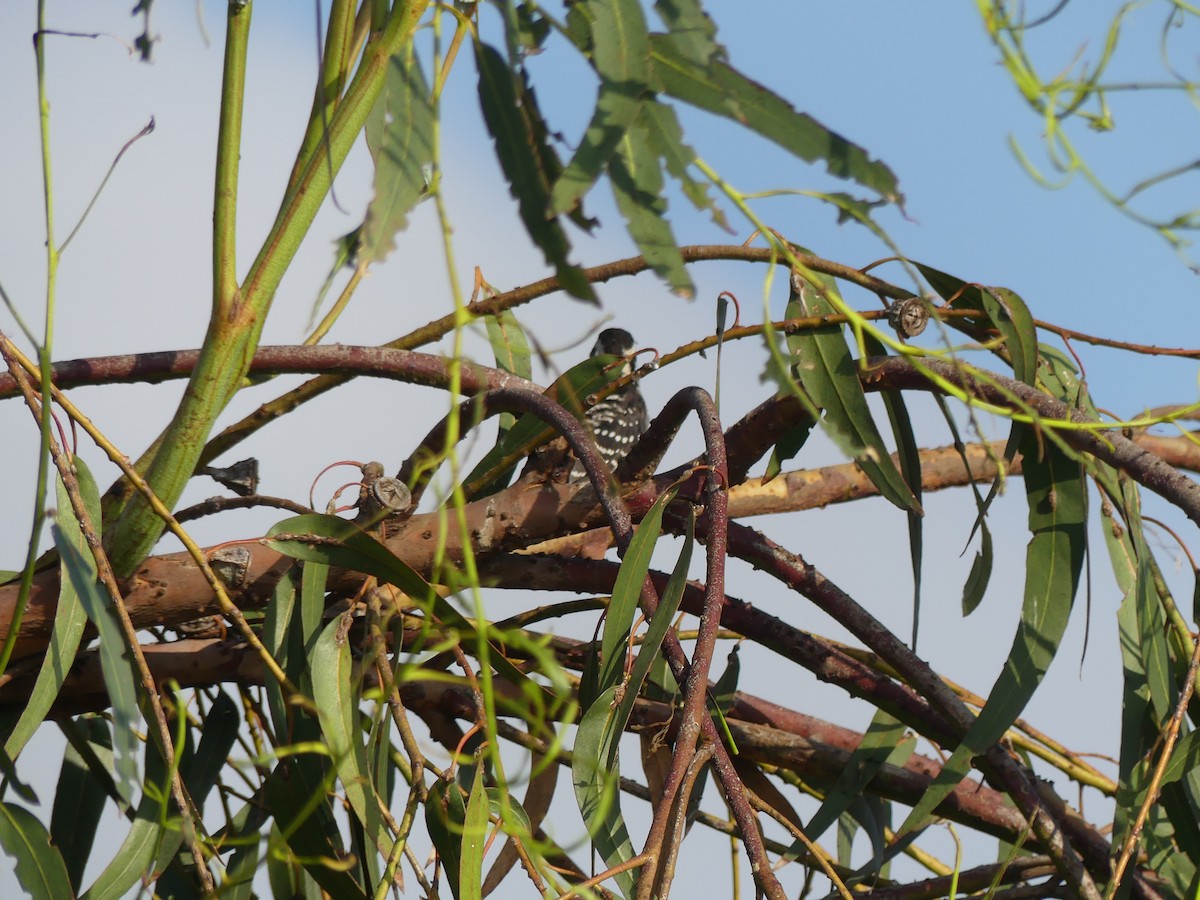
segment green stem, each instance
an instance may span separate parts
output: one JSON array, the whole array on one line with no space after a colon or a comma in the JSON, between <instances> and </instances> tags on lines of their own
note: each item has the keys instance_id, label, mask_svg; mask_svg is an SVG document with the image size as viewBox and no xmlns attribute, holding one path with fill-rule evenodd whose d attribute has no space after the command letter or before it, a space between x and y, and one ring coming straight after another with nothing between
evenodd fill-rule
<instances>
[{"instance_id":1,"label":"green stem","mask_svg":"<svg viewBox=\"0 0 1200 900\"><path fill-rule=\"evenodd\" d=\"M235 310L238 291L236 256L236 226L239 168L249 30L251 18L250 7L239 8L230 3L224 59L224 74L221 95L215 180L213 226L213 295L212 318L214 322L227 317Z\"/></svg>"},{"instance_id":2,"label":"green stem","mask_svg":"<svg viewBox=\"0 0 1200 900\"><path fill-rule=\"evenodd\" d=\"M351 149L384 82L390 57L406 45L431 0L412 0L391 14L382 32L368 43L353 81L333 115L325 140L303 167L294 189L286 194L274 224L239 291L222 297L225 308L211 318L199 361L172 422L138 464L159 499L169 508L176 503L193 471L214 422L238 388L256 348L274 294L331 187L332 180ZM164 527L141 495L128 499L112 535L112 558L119 577L127 577L155 545ZM249 5L240 9L231 7L229 25L231 43L237 29L248 28ZM228 66L225 75L227 83L238 75Z\"/></svg>"},{"instance_id":3,"label":"green stem","mask_svg":"<svg viewBox=\"0 0 1200 900\"><path fill-rule=\"evenodd\" d=\"M348 57L353 41L355 10L353 0L334 0L329 17L329 24L321 60L320 73L308 124L289 179L286 196L291 196L304 169L328 132L330 118L338 105L345 87L346 74L352 61Z\"/></svg>"},{"instance_id":4,"label":"green stem","mask_svg":"<svg viewBox=\"0 0 1200 900\"><path fill-rule=\"evenodd\" d=\"M37 352L39 364L42 411L40 426L40 444L33 513L28 548L17 601L8 633L0 650L0 674L4 673L13 652L23 616L28 603L39 550L40 537L46 516L47 489L50 463L49 454L52 416L50 412L53 331L59 251L55 242L52 166L50 136L50 107L46 90L44 45L46 36L44 16L46 0L38 0L37 29L34 40L42 164L47 258L46 309L43 341Z\"/></svg>"}]
</instances>

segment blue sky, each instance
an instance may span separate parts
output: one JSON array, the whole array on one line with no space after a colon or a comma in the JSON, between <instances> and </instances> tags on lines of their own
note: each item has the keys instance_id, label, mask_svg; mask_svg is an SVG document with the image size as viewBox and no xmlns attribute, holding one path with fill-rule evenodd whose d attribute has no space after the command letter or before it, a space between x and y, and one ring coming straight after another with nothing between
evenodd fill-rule
<instances>
[{"instance_id":1,"label":"blue sky","mask_svg":"<svg viewBox=\"0 0 1200 900\"><path fill-rule=\"evenodd\" d=\"M1013 135L1039 165L1041 128L999 64L972 4L945 1L750 2L711 6L733 64L891 165L907 197L907 217L886 209L878 217L907 255L973 281L1007 286L1022 295L1038 317L1085 331L1150 343L1195 346L1196 277L1158 236L1118 215L1080 181L1050 192L1025 175L1006 143ZM197 346L208 310L213 133L220 76L223 3L200 6L213 44L205 47L192 4L156 4L153 25L161 37L151 66L132 61L114 39L51 38L48 67L59 240L70 230L120 147L154 115L158 129L131 149L63 260L55 358ZM241 265L247 266L271 220L309 106L316 51L310 5L262 2L252 30L239 217ZM375 458L396 464L444 407L442 397L370 383L326 398L248 442L232 458L256 454L265 464L264 491L303 498L314 474L335 458ZM33 3L0 5L0 113L7 124L0 187L0 282L29 322L39 323L44 301L43 235L32 51ZM501 288L544 277L545 265L522 237L478 115L470 53L464 53L445 96L444 157L459 279L469 285L473 265ZM928 498L925 653L938 669L985 692L1004 657L1020 603L1020 582L1000 573L982 610L965 622L957 616L971 503L965 494ZM911 613L903 517L881 504L813 512L759 525L809 558L902 634ZM1113 625L1117 597L1102 549L1094 561L1093 632L1087 663L1080 665L1081 615L1029 718L1067 734L1071 746L1115 752L1119 674ZM449 311L446 267L431 205L426 203L330 338L344 343L376 343ZM665 350L712 330L714 297L723 289L737 293L751 322L762 314L763 271L736 263L696 268L698 299L686 304L648 275L600 286L605 311L642 341ZM1179 96L1140 92L1115 101L1116 133L1078 136L1093 160L1121 186L1189 159L1199 138L1195 113ZM279 293L264 343L294 343L303 338L316 292L331 262L331 241L357 225L371 188L367 157L360 147L336 183L346 215L327 205ZM702 113L686 112L685 129L700 155L740 190L843 189L821 172ZM1197 393L1195 363L1137 359L1080 347L1097 404L1129 416L1148 405L1192 401ZM771 225L823 256L859 266L888 254L862 227L836 225L834 212L814 201L779 197L756 204ZM134 457L163 425L180 385L79 389L75 399ZM22 407L0 404L8 476L0 484L5 569L17 566L32 502L33 431ZM593 89L584 70L559 48L531 62L540 98L554 126L573 142L586 122ZM1097 55L1112 3L1073 4L1034 37L1047 73ZM796 693L780 692L776 662L761 657L746 687L851 726L864 726L871 712L785 669ZM526 326L550 347L582 337L601 315L565 300L520 311ZM54 2L49 5L51 28L136 34L125 3ZM577 261L592 265L634 253L603 184L589 204L604 226L595 236L577 235ZM1137 12L1122 44L1121 77L1154 77L1161 3ZM731 348L722 390L728 421L763 397L758 352ZM807 628L839 635L809 608L734 566L734 589ZM996 510L999 562L1019 570L1025 541L1023 500L1017 484ZM750 231L726 205L738 235L724 235L670 191L671 217L681 242L740 242ZM684 383L712 384L712 362L694 360L646 381L652 408ZM201 541L257 534L270 519L249 516L195 529ZM927 402L913 401L926 444L949 440ZM238 398L227 422L279 391L283 378ZM832 446L816 440L797 464L822 465L839 460ZM1166 191L1160 202L1185 207L1192 180ZM765 303L781 315L784 283L778 280ZM112 476L98 455L83 448L103 484ZM1086 706L1096 690L1113 699L1102 710ZM846 292L856 306L877 308L874 297ZM680 458L693 454L697 435L685 432ZM214 492L205 483L190 490L185 504ZM43 797L51 793L57 763L44 776ZM0 327L15 332L8 313L0 310ZM883 275L905 283L898 266Z\"/></svg>"}]
</instances>

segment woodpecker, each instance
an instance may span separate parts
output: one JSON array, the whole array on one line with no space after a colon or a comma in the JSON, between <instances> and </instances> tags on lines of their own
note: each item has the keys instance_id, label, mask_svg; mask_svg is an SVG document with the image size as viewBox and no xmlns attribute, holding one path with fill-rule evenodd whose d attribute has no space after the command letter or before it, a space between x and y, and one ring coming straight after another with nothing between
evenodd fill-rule
<instances>
[{"instance_id":1,"label":"woodpecker","mask_svg":"<svg viewBox=\"0 0 1200 900\"><path fill-rule=\"evenodd\" d=\"M587 411L584 421L592 432L599 453L610 469L614 470L648 426L647 408L636 381L632 381L605 397ZM628 331L618 328L608 328L600 333L590 355L594 357L609 354L626 358L621 375L628 375L632 370L630 356L635 348L634 340ZM570 474L570 481L580 481L587 477L582 464L576 459Z\"/></svg>"}]
</instances>

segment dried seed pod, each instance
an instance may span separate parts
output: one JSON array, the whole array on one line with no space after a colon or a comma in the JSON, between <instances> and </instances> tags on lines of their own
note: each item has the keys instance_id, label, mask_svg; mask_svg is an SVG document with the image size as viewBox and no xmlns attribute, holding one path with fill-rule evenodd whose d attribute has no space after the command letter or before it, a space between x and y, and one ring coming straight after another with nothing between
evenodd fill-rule
<instances>
[{"instance_id":1,"label":"dried seed pod","mask_svg":"<svg viewBox=\"0 0 1200 900\"><path fill-rule=\"evenodd\" d=\"M211 477L228 489L240 496L249 496L256 493L259 479L258 460L254 458L249 458L235 463L228 467L207 466L200 469L200 473Z\"/></svg>"},{"instance_id":2,"label":"dried seed pod","mask_svg":"<svg viewBox=\"0 0 1200 900\"><path fill-rule=\"evenodd\" d=\"M216 549L208 555L208 562L214 573L231 593L240 591L247 585L251 555L248 549L243 546L224 546Z\"/></svg>"},{"instance_id":3,"label":"dried seed pod","mask_svg":"<svg viewBox=\"0 0 1200 900\"><path fill-rule=\"evenodd\" d=\"M370 486L371 496L381 507L398 513L407 510L412 502L412 496L408 487L399 479L388 476L382 476L372 482Z\"/></svg>"},{"instance_id":4,"label":"dried seed pod","mask_svg":"<svg viewBox=\"0 0 1200 900\"><path fill-rule=\"evenodd\" d=\"M902 337L908 338L917 336L925 330L929 317L929 311L926 301L920 297L912 297L892 303L887 310L888 321L892 328Z\"/></svg>"}]
</instances>

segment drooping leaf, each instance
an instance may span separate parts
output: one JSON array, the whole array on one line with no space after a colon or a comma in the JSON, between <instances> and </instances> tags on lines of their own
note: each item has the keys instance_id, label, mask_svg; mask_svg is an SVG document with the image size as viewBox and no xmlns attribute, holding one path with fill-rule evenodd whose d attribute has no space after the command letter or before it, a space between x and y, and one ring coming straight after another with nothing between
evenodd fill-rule
<instances>
[{"instance_id":1,"label":"drooping leaf","mask_svg":"<svg viewBox=\"0 0 1200 900\"><path fill-rule=\"evenodd\" d=\"M678 489L673 487L660 495L641 521L625 553L612 590L612 596L605 618L601 647L601 664L598 689L602 694L620 682L623 675L626 646L656 543L661 533L663 514L676 495Z\"/></svg>"},{"instance_id":2,"label":"drooping leaf","mask_svg":"<svg viewBox=\"0 0 1200 900\"><path fill-rule=\"evenodd\" d=\"M902 391L888 390L881 393L896 446L901 474L919 507L922 502L923 494L922 469L920 449ZM913 510L908 510L907 517L911 568L913 575L913 621L911 647L916 651L920 620L923 544L923 517ZM886 347L873 334L863 333L865 351L871 356L888 356Z\"/></svg>"},{"instance_id":3,"label":"drooping leaf","mask_svg":"<svg viewBox=\"0 0 1200 900\"><path fill-rule=\"evenodd\" d=\"M84 870L98 832L98 825L109 797L104 785L73 744L67 743L55 792L50 825L51 840L62 854L67 866L72 889L77 892L81 886ZM76 719L88 742L111 753L111 739L107 721L98 717Z\"/></svg>"},{"instance_id":4,"label":"drooping leaf","mask_svg":"<svg viewBox=\"0 0 1200 900\"><path fill-rule=\"evenodd\" d=\"M614 867L632 858L635 854L620 808L619 791L619 765L609 762L616 759L616 744L621 734L610 726L615 710L617 685L613 685L602 693L585 713L580 721L573 750L572 775L577 804L595 848L608 867ZM624 897L632 897L634 887L634 873L627 869L614 877Z\"/></svg>"},{"instance_id":5,"label":"drooping leaf","mask_svg":"<svg viewBox=\"0 0 1200 900\"><path fill-rule=\"evenodd\" d=\"M345 795L367 838L386 857L391 851L393 842L380 815L378 801L373 789L358 720L359 714L360 685L353 671L353 663L346 634L350 622L339 616L325 626L316 642L311 655L314 697L325 743L328 747Z\"/></svg>"},{"instance_id":6,"label":"drooping leaf","mask_svg":"<svg viewBox=\"0 0 1200 900\"><path fill-rule=\"evenodd\" d=\"M296 650L291 649L293 632L299 631L292 623L297 597L298 567L294 566L284 572L273 588L271 599L266 608L263 619L262 638L264 645L294 684L301 684L301 678L307 669L307 657L298 639ZM293 710L276 679L268 679L264 687L271 719L277 733L290 734L289 720Z\"/></svg>"},{"instance_id":7,"label":"drooping leaf","mask_svg":"<svg viewBox=\"0 0 1200 900\"><path fill-rule=\"evenodd\" d=\"M626 222L628 232L655 273L667 283L675 294L690 299L695 293L693 282L683 264L683 259L666 214L667 204L663 194L663 179L657 156L652 148L642 127L633 127L623 135L608 163L608 173L618 208Z\"/></svg>"},{"instance_id":8,"label":"drooping leaf","mask_svg":"<svg viewBox=\"0 0 1200 900\"><path fill-rule=\"evenodd\" d=\"M502 370L528 380L532 378L532 363L527 337L512 310L504 310L499 313L485 317L484 321L497 366ZM497 442L501 441L516 421L516 415L506 412L500 415ZM495 480L501 486L507 486L516 465Z\"/></svg>"},{"instance_id":9,"label":"drooping leaf","mask_svg":"<svg viewBox=\"0 0 1200 900\"><path fill-rule=\"evenodd\" d=\"M227 764L230 751L237 740L240 724L237 707L225 693L220 692L208 710L199 742L193 752L184 740L176 750L182 750L181 770L188 793L199 810L203 810L205 801ZM163 897L184 897L193 895L197 889L197 880L194 871L195 864L190 846L183 849L184 835L180 828L171 828L163 837L157 853L156 870L164 872L155 885L156 893Z\"/></svg>"},{"instance_id":10,"label":"drooping leaf","mask_svg":"<svg viewBox=\"0 0 1200 900\"><path fill-rule=\"evenodd\" d=\"M591 119L578 148L552 189L550 209L552 214L559 215L573 209L596 182L637 117L642 98L648 91L650 53L645 17L638 0L582 0L573 6L573 13L589 20L591 41L591 61L600 80L596 105Z\"/></svg>"},{"instance_id":11,"label":"drooping leaf","mask_svg":"<svg viewBox=\"0 0 1200 900\"><path fill-rule=\"evenodd\" d=\"M914 263L935 291L957 309L982 309L985 314L985 318L959 320L982 341L988 339L988 330L994 330L1004 338L1004 344L995 351L1012 366L1016 378L1030 385L1034 385L1038 361L1038 343L1033 317L1022 299L1009 289L984 287L967 282L920 263Z\"/></svg>"},{"instance_id":12,"label":"drooping leaf","mask_svg":"<svg viewBox=\"0 0 1200 900\"><path fill-rule=\"evenodd\" d=\"M145 750L145 782L134 820L128 833L108 864L88 889L81 896L81 900L120 900L140 880L153 876L156 858L163 842L172 833L167 823L167 815L170 780L168 770L158 749L148 741ZM177 835L178 821L173 823Z\"/></svg>"},{"instance_id":13,"label":"drooping leaf","mask_svg":"<svg viewBox=\"0 0 1200 900\"><path fill-rule=\"evenodd\" d=\"M334 241L333 260L313 302L308 325L309 329L316 325L323 305L339 274L345 267L353 267L359 251L364 226L360 225Z\"/></svg>"},{"instance_id":14,"label":"drooping leaf","mask_svg":"<svg viewBox=\"0 0 1200 900\"><path fill-rule=\"evenodd\" d=\"M459 896L466 898L476 898L482 895L482 866L489 819L489 800L483 784L483 765L476 765L474 769L474 776L465 809L460 858Z\"/></svg>"},{"instance_id":15,"label":"drooping leaf","mask_svg":"<svg viewBox=\"0 0 1200 900\"><path fill-rule=\"evenodd\" d=\"M550 205L550 186L541 153L536 149L538 138L522 113L514 74L501 55L493 48L479 41L476 45L476 58L479 75L479 95L485 123L495 142L497 156L528 234L543 253L548 264L554 267L561 286L573 296L593 303L597 302L594 292L579 268L567 261L570 245L559 219L545 214Z\"/></svg>"},{"instance_id":16,"label":"drooping leaf","mask_svg":"<svg viewBox=\"0 0 1200 900\"><path fill-rule=\"evenodd\" d=\"M962 603L962 610L964 617L975 611L982 600L990 580L994 558L991 534L985 523L981 523L981 545L974 558L966 581L963 588Z\"/></svg>"},{"instance_id":17,"label":"drooping leaf","mask_svg":"<svg viewBox=\"0 0 1200 900\"><path fill-rule=\"evenodd\" d=\"M853 800L863 795L870 782L884 765L903 766L915 748L915 738L905 736L904 725L884 711L879 710L835 783L826 793L825 799L805 828L805 834L813 841L817 841L827 828L849 809Z\"/></svg>"},{"instance_id":18,"label":"drooping leaf","mask_svg":"<svg viewBox=\"0 0 1200 900\"><path fill-rule=\"evenodd\" d=\"M362 899L365 892L350 872L356 865L356 859L344 849L332 808L327 796L333 785L333 773L327 757L313 753L297 753L278 762L268 777L265 793L266 802L290 852L304 862L304 870L325 891L338 900ZM277 847L267 854L269 860L276 858L280 851Z\"/></svg>"},{"instance_id":19,"label":"drooping leaf","mask_svg":"<svg viewBox=\"0 0 1200 900\"><path fill-rule=\"evenodd\" d=\"M0 804L0 845L9 859L13 860L18 881L31 896L48 900L72 900L74 894L66 866L59 850L51 844L47 830L35 816L23 807L6 802Z\"/></svg>"},{"instance_id":20,"label":"drooping leaf","mask_svg":"<svg viewBox=\"0 0 1200 900\"><path fill-rule=\"evenodd\" d=\"M931 786L900 829L904 834L924 824L934 809L966 775L971 760L999 740L1017 718L1043 678L1056 653L1067 625L1079 584L1086 545L1086 485L1080 465L1048 440L1040 444L1032 429L1024 429L1021 447L1031 536L1027 551L1024 597L1020 623L1006 661L982 711Z\"/></svg>"},{"instance_id":21,"label":"drooping leaf","mask_svg":"<svg viewBox=\"0 0 1200 900\"><path fill-rule=\"evenodd\" d=\"M219 886L219 894L223 900L252 900L255 874L258 870L263 847L259 832L267 817L260 803L249 802L233 814L230 831L234 835L235 849L227 861L223 878Z\"/></svg>"},{"instance_id":22,"label":"drooping leaf","mask_svg":"<svg viewBox=\"0 0 1200 900\"><path fill-rule=\"evenodd\" d=\"M516 844L521 841L526 852L537 844L530 838L541 826L549 810L556 790L560 768L552 759L535 751L533 757L533 770L523 802L517 803L511 793L505 793L504 804L493 804L493 812L499 816L509 837L483 881L481 891L483 897L487 897L502 883L509 872L520 858ZM532 723L537 728L545 727L545 723Z\"/></svg>"},{"instance_id":23,"label":"drooping leaf","mask_svg":"<svg viewBox=\"0 0 1200 900\"><path fill-rule=\"evenodd\" d=\"M856 364L840 326L834 325L789 334L786 339L795 359L795 368L803 387L814 403L826 411L822 421L828 433L844 452L851 456L885 498L902 509L920 513L920 506L886 449L867 403L857 372ZM788 318L829 316L837 311L830 298L837 297L832 278L822 278L820 285L814 285L798 273L792 277L792 294L787 307Z\"/></svg>"},{"instance_id":24,"label":"drooping leaf","mask_svg":"<svg viewBox=\"0 0 1200 900\"><path fill-rule=\"evenodd\" d=\"M504 18L510 58L517 58L524 54L533 55L541 50L546 38L552 32L549 20L535 5L528 2L517 3L512 0L505 0L500 6Z\"/></svg>"},{"instance_id":25,"label":"drooping leaf","mask_svg":"<svg viewBox=\"0 0 1200 900\"><path fill-rule=\"evenodd\" d=\"M73 663L87 623L87 614L81 602L74 582L63 568L65 564L60 556L60 588L51 639L26 705L4 744L4 752L15 760L50 710ZM76 548L78 558L94 567L94 560L73 511L63 480L59 476L56 480L56 498L59 511L58 524L64 538ZM100 534L102 525L98 488L92 475L83 460L75 457L73 462L82 499L94 529Z\"/></svg>"},{"instance_id":26,"label":"drooping leaf","mask_svg":"<svg viewBox=\"0 0 1200 900\"><path fill-rule=\"evenodd\" d=\"M176 737L175 749L179 762L178 767L189 795L199 810L203 810L205 801L227 763L229 752L236 740L240 723L236 707L226 695L220 692L204 719L199 744L193 748L191 739L193 732L186 718L178 719L179 727ZM185 847L183 827L170 827L163 835L156 852L155 873L161 873L155 884L155 892L163 898L190 897L197 893L199 883L196 873L196 863L190 846ZM186 705L178 689L174 695L178 709Z\"/></svg>"},{"instance_id":27,"label":"drooping leaf","mask_svg":"<svg viewBox=\"0 0 1200 900\"><path fill-rule=\"evenodd\" d=\"M114 727L114 762L117 786L126 803L132 803L139 778L137 761L138 743L136 733L140 722L132 663L128 657L122 630L107 594L97 580L95 563L90 552L84 553L68 538L61 525L56 524L52 529L66 577L71 583L99 637L101 670L112 707ZM65 518L67 510L60 510L59 515Z\"/></svg>"},{"instance_id":28,"label":"drooping leaf","mask_svg":"<svg viewBox=\"0 0 1200 900\"><path fill-rule=\"evenodd\" d=\"M659 600L659 605L642 642L624 687L623 695L608 726L613 730L613 740L608 742L611 750L615 754L620 735L624 730L647 677L656 661L665 660L659 650L672 624L686 588L687 576L694 547L694 519L689 513L684 536L684 544L668 582ZM608 763L616 766L615 756Z\"/></svg>"},{"instance_id":29,"label":"drooping leaf","mask_svg":"<svg viewBox=\"0 0 1200 900\"><path fill-rule=\"evenodd\" d=\"M196 751L189 760L184 774L189 794L198 804L202 804L216 784L221 772L227 765L230 752L236 743L240 724L240 718L237 706L227 694L219 692L205 715L204 726Z\"/></svg>"},{"instance_id":30,"label":"drooping leaf","mask_svg":"<svg viewBox=\"0 0 1200 900\"><path fill-rule=\"evenodd\" d=\"M1114 846L1126 840L1147 791L1147 762L1161 754L1162 730L1170 714L1175 690L1169 671L1169 653L1164 634L1164 618L1153 569L1153 557L1143 529L1138 490L1125 476L1110 472L1100 480L1122 516L1123 527L1111 522L1103 530L1116 582L1124 594L1117 616L1123 678L1118 800L1114 814L1113 837ZM1157 842L1176 852L1196 832L1195 808L1175 791L1172 778L1168 779L1158 809L1152 812L1151 823L1141 834L1148 853ZM1179 759L1186 761L1190 754L1185 746Z\"/></svg>"},{"instance_id":31,"label":"drooping leaf","mask_svg":"<svg viewBox=\"0 0 1200 900\"><path fill-rule=\"evenodd\" d=\"M385 583L394 585L447 626L458 630L464 640L477 640L477 628L416 572L385 546L352 522L334 516L305 514L279 522L268 531L267 542L275 550L301 560L349 569L373 576ZM526 692L526 701L539 698L558 708L555 694L536 684L497 649L489 659L500 675ZM503 641L541 661L547 659L546 649L516 630L503 634ZM551 681L551 687L565 697L570 694L561 667L543 666L541 673Z\"/></svg>"},{"instance_id":32,"label":"drooping leaf","mask_svg":"<svg viewBox=\"0 0 1200 900\"><path fill-rule=\"evenodd\" d=\"M716 26L698 0L656 0L654 8L666 26L675 48L680 54L696 65L705 66L715 57L721 58L725 56L724 48L716 42Z\"/></svg>"},{"instance_id":33,"label":"drooping leaf","mask_svg":"<svg viewBox=\"0 0 1200 900\"><path fill-rule=\"evenodd\" d=\"M1200 768L1200 732L1192 731L1179 739L1174 748L1170 759L1163 771L1159 785L1164 787L1180 780L1189 773ZM1137 810L1144 798L1144 790L1148 785L1150 773L1158 761L1156 757L1148 757L1143 759L1129 787L1118 790L1117 801Z\"/></svg>"},{"instance_id":34,"label":"drooping leaf","mask_svg":"<svg viewBox=\"0 0 1200 900\"><path fill-rule=\"evenodd\" d=\"M709 192L709 182L693 178L688 168L697 160L697 154L684 140L683 132L674 108L654 100L647 100L643 102L637 125L644 132L645 138L654 152L661 160L666 170L680 185L685 195L698 211L707 212L715 225L729 232L733 232L724 213Z\"/></svg>"},{"instance_id":35,"label":"drooping leaf","mask_svg":"<svg viewBox=\"0 0 1200 900\"><path fill-rule=\"evenodd\" d=\"M852 816L867 835L872 847L872 857L855 872L855 878L860 879L872 878L884 869L888 861L903 850L903 846L908 846L903 840L888 844L887 834L891 826L891 816L892 806L890 802L870 794L862 794L852 800L847 815Z\"/></svg>"},{"instance_id":36,"label":"drooping leaf","mask_svg":"<svg viewBox=\"0 0 1200 900\"><path fill-rule=\"evenodd\" d=\"M485 317L484 321L496 363L498 368L527 380L532 378L532 366L530 349L525 333L514 313L510 310L502 310L501 312Z\"/></svg>"},{"instance_id":37,"label":"drooping leaf","mask_svg":"<svg viewBox=\"0 0 1200 900\"><path fill-rule=\"evenodd\" d=\"M435 113L430 90L414 47L410 41L404 49L390 59L383 88L367 121L365 130L368 147L375 164L374 195L368 207L361 236L360 257L381 262L395 247L395 235L406 227L409 213L428 192L426 168L434 162L434 129Z\"/></svg>"},{"instance_id":38,"label":"drooping leaf","mask_svg":"<svg viewBox=\"0 0 1200 900\"><path fill-rule=\"evenodd\" d=\"M870 158L864 149L827 128L808 115L799 112L786 101L763 86L750 80L719 59L713 59L706 68L689 59L685 41L682 48L677 37L655 34L650 37L651 56L655 88L696 107L730 119L772 141L806 162L824 161L828 172L836 177L852 180L876 192L887 202L900 203L902 199L894 173L883 163Z\"/></svg>"},{"instance_id":39,"label":"drooping leaf","mask_svg":"<svg viewBox=\"0 0 1200 900\"><path fill-rule=\"evenodd\" d=\"M302 649L308 663L304 668L311 675L311 655L324 625L326 587L330 565L310 559L305 561L301 571L299 615L298 623Z\"/></svg>"},{"instance_id":40,"label":"drooping leaf","mask_svg":"<svg viewBox=\"0 0 1200 900\"><path fill-rule=\"evenodd\" d=\"M782 464L796 456L806 443L816 423L815 419L806 417L803 421L790 427L780 436L772 450L762 481L764 485L782 473Z\"/></svg>"},{"instance_id":41,"label":"drooping leaf","mask_svg":"<svg viewBox=\"0 0 1200 900\"><path fill-rule=\"evenodd\" d=\"M439 780L429 792L425 807L425 819L430 838L441 859L442 867L452 895L459 900L468 900L467 895L463 894L460 887L463 841L465 832L466 808L459 785L454 781Z\"/></svg>"},{"instance_id":42,"label":"drooping leaf","mask_svg":"<svg viewBox=\"0 0 1200 900\"><path fill-rule=\"evenodd\" d=\"M975 556L963 590L962 608L964 617L972 613L981 603L989 584L994 560L994 554L991 535L987 523L987 515L991 502L998 493L999 477L985 499L974 479L970 480L969 487L978 512L966 544L970 543L976 531L981 531L981 547ZM965 470L971 471L971 464L957 424L944 398L936 397L936 403L953 437L953 444ZM1016 442L1011 433L1004 454L1004 461L1006 465L1015 458Z\"/></svg>"}]
</instances>

